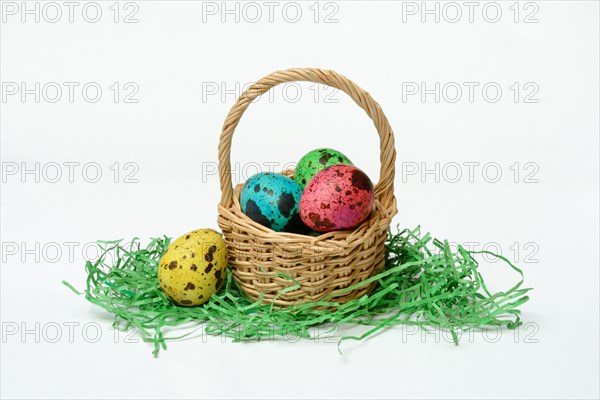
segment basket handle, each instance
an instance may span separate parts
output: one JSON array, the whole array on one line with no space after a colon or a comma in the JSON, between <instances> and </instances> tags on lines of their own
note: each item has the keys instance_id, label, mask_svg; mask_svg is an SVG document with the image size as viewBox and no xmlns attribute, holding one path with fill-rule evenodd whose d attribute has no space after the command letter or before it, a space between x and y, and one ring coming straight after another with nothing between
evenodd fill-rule
<instances>
[{"instance_id":1,"label":"basket handle","mask_svg":"<svg viewBox=\"0 0 600 400\"><path fill-rule=\"evenodd\" d=\"M347 78L331 70L324 70L312 68L294 68L274 72L261 79L247 89L239 98L229 112L223 126L218 148L219 171L221 192L221 205L228 208L233 204L233 189L231 179L231 173L230 152L233 133L245 111L252 101L275 86L285 82L300 81L306 81L322 84L339 89L349 95L367 114L372 120L379 134L380 140L380 180L375 186L375 196L387 209L394 205L394 191L395 159L396 155L393 132L387 118L379 105L369 94Z\"/></svg>"}]
</instances>

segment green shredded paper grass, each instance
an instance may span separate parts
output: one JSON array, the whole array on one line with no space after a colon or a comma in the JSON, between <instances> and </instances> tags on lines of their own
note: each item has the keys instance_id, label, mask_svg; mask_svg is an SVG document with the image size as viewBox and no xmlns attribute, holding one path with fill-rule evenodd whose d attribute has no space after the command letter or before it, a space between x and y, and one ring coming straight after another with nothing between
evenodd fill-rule
<instances>
[{"instance_id":1,"label":"green shredded paper grass","mask_svg":"<svg viewBox=\"0 0 600 400\"><path fill-rule=\"evenodd\" d=\"M155 357L161 348L166 350L166 342L184 338L203 328L205 334L228 336L235 342L271 339L279 337L315 339L315 328L322 326L334 328L350 324L365 326L364 333L358 336L338 336L338 351L343 340L362 340L381 330L400 325L416 325L422 329L439 328L449 330L456 345L459 339L458 330L481 329L492 326L514 329L521 325L519 307L529 299L527 293L531 288L522 288L523 272L504 257L487 251L468 251L459 245L453 250L448 242L435 239L418 228L390 234L386 243L385 266L383 271L367 280L348 288L348 291L378 280L378 287L370 294L341 305L327 300L282 308L249 299L237 285L229 270L223 287L202 306L188 308L175 306L160 289L157 276L157 264L171 242L169 237L154 238L144 248L137 237L126 245L121 241L98 241L103 253L96 261L86 261L87 280L84 293L86 299L113 314L115 319L113 327L122 330L138 329L145 342L153 343ZM519 274L520 279L513 287L505 291L491 293L486 286L474 256L486 254L496 257ZM164 336L165 330L176 326L184 332L175 338ZM78 294L82 294L66 281L62 283Z\"/></svg>"}]
</instances>

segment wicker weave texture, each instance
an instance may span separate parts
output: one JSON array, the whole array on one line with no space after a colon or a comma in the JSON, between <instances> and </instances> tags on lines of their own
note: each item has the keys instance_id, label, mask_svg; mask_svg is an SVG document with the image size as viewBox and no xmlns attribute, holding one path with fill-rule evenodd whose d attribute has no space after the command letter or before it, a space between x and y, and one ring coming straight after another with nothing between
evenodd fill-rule
<instances>
[{"instance_id":1,"label":"wicker weave texture","mask_svg":"<svg viewBox=\"0 0 600 400\"><path fill-rule=\"evenodd\" d=\"M219 210L218 222L227 244L229 261L234 277L249 297L256 300L262 292L263 301L285 306L301 302L323 300L344 303L370 292L376 283L353 290L345 289L370 277L384 266L384 245L392 218L397 212L393 187L396 156L393 133L388 121L380 107L367 92L345 77L333 71L309 68L297 68L274 72L258 81L243 93L227 115L220 138L218 151L220 184L222 194ZM327 85L338 89L349 95L371 118L380 137L380 180L375 186L375 202L373 212L369 218L353 230L332 232L315 237L291 233L276 232L253 221L242 212L239 200L242 184L232 187L230 153L233 133L243 114L252 101L278 84L294 81L306 81ZM292 169L282 172L288 176L293 176ZM300 287L279 293L284 289L299 285Z\"/></svg>"}]
</instances>

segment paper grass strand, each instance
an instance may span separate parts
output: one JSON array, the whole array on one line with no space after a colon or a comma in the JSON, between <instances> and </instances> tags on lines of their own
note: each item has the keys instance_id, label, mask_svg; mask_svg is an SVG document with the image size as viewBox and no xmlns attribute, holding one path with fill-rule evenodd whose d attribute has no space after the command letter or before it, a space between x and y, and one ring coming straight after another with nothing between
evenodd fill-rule
<instances>
[{"instance_id":1,"label":"paper grass strand","mask_svg":"<svg viewBox=\"0 0 600 400\"><path fill-rule=\"evenodd\" d=\"M315 338L318 334L311 334L311 330L326 324L332 324L327 336L345 324L372 326L361 335L339 337L338 347L345 340L362 340L384 329L399 325L412 325L427 329L438 327L450 331L455 343L459 341L458 330L482 328L494 325L514 330L521 324L519 307L529 299L527 295L529 288L522 288L524 272L502 256L486 251L467 251L461 246L454 252L448 242L432 239L428 233L421 236L420 227L390 235L386 244L385 269L378 274L347 289L349 291L375 281L380 285L369 295L341 305L327 299L282 308L252 300L245 296L228 272L223 288L201 307L184 308L173 305L160 289L156 274L158 261L171 242L167 237L155 238L143 249L138 238L134 238L128 246L118 241L98 241L103 253L97 261L85 263L87 273L85 298L115 315L114 327L123 330L137 328L145 341L154 343L153 355L157 355L161 347L166 350L166 341L178 340L192 335L202 328L205 335L226 335L236 342L286 337ZM511 288L503 292L491 293L486 286L474 256L480 254L492 255L502 261L520 275L520 280ZM178 326L185 332L178 336L164 337L164 328ZM290 281L290 286L282 291L294 290L300 284L291 277L281 275ZM75 293L82 294L67 282L62 282Z\"/></svg>"}]
</instances>

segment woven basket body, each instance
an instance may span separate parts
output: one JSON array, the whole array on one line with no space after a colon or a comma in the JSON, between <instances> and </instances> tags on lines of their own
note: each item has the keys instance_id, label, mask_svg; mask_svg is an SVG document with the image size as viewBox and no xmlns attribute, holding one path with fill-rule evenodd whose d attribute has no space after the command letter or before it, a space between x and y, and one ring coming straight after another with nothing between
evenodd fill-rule
<instances>
[{"instance_id":1,"label":"woven basket body","mask_svg":"<svg viewBox=\"0 0 600 400\"><path fill-rule=\"evenodd\" d=\"M229 263L235 279L250 298L257 300L262 293L263 302L284 306L309 301L347 302L370 292L376 283L365 284L353 289L348 288L367 279L383 268L385 250L384 245L392 218L397 212L393 189L395 154L393 133L387 119L379 106L368 93L340 74L327 70L301 68L274 72L260 80L243 93L230 111L224 124L219 143L219 171L222 196L219 206L218 223L223 233L228 249ZM348 94L372 119L380 137L380 180L375 186L375 202L373 212L369 218L353 230L332 232L315 237L291 233L276 232L253 221L241 211L240 200L241 184L233 188L231 181L230 149L233 133L242 115L252 101L276 85L293 81L305 81L318 83L334 87ZM288 176L293 176L292 169L282 172Z\"/></svg>"}]
</instances>

